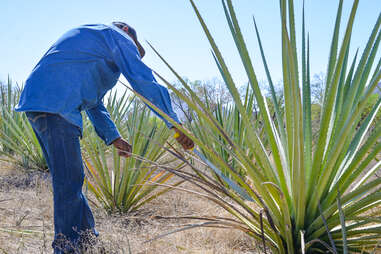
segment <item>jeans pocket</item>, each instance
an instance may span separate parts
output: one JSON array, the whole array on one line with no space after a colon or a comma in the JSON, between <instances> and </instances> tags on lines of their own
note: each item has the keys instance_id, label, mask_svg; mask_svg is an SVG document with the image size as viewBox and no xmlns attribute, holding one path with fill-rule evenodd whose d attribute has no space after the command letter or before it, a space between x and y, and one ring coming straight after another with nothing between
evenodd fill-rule
<instances>
[{"instance_id":1,"label":"jeans pocket","mask_svg":"<svg viewBox=\"0 0 381 254\"><path fill-rule=\"evenodd\" d=\"M33 128L36 132L41 133L47 130L47 113L33 112L27 112L26 114L28 119L31 124Z\"/></svg>"}]
</instances>

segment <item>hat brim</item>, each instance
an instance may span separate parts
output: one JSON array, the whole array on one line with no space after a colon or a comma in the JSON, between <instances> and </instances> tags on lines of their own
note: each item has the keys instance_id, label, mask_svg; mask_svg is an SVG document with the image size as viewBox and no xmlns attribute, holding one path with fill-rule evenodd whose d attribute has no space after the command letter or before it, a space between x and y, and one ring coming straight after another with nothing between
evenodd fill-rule
<instances>
[{"instance_id":1,"label":"hat brim","mask_svg":"<svg viewBox=\"0 0 381 254\"><path fill-rule=\"evenodd\" d=\"M135 39L135 43L138 48L139 54L142 56L140 57L144 57L145 53L145 49L144 48L137 39L136 41Z\"/></svg>"}]
</instances>

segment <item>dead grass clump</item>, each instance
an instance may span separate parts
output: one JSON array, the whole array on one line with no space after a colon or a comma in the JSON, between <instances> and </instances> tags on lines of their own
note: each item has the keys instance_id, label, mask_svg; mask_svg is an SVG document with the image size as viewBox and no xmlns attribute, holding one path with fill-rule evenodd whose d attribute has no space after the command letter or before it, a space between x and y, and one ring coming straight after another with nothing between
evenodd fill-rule
<instances>
[{"instance_id":1,"label":"dead grass clump","mask_svg":"<svg viewBox=\"0 0 381 254\"><path fill-rule=\"evenodd\" d=\"M9 171L8 170L9 174L4 174L0 175L0 189L4 191L8 191L12 189L24 190L34 188L39 184L46 181L50 181L49 178L49 174L47 173L42 172L38 171L26 171L18 169L13 169L15 170Z\"/></svg>"}]
</instances>

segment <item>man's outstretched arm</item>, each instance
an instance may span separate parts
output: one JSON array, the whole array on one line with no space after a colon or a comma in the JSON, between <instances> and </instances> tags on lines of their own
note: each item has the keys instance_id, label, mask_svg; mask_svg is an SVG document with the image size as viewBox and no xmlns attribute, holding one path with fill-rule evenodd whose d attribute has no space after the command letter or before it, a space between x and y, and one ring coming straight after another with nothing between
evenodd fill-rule
<instances>
[{"instance_id":1,"label":"man's outstretched arm","mask_svg":"<svg viewBox=\"0 0 381 254\"><path fill-rule=\"evenodd\" d=\"M126 78L131 85L133 89L148 100L175 121L179 123L180 122L176 114L173 110L170 97L167 88L159 84L154 77L151 69L142 62L139 52L133 41L127 39L116 32L110 36L109 45L111 49L113 60L121 72ZM173 126L159 114L155 110L151 109L156 114L164 121L169 128Z\"/></svg>"},{"instance_id":2,"label":"man's outstretched arm","mask_svg":"<svg viewBox=\"0 0 381 254\"><path fill-rule=\"evenodd\" d=\"M159 84L154 77L151 69L142 62L138 49L132 40L127 39L116 31L110 35L108 42L112 53L113 61L118 67L122 74L124 75L131 85L133 89L148 100L177 123L181 123L178 118L172 107L171 100L167 88ZM179 133L182 138L176 140L186 149L191 149L194 145L192 140L190 139L179 130L175 129ZM169 128L173 128L172 124L164 118L152 108L150 109L163 120Z\"/></svg>"}]
</instances>

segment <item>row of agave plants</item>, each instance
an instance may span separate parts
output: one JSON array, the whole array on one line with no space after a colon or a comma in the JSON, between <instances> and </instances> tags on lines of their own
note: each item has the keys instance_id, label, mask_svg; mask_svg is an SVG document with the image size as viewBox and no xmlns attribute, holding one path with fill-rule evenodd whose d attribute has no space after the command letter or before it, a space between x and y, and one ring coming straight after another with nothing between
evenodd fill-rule
<instances>
[{"instance_id":1,"label":"row of agave plants","mask_svg":"<svg viewBox=\"0 0 381 254\"><path fill-rule=\"evenodd\" d=\"M297 50L297 40L293 0L280 0L284 102L280 104L277 98L256 23L252 26L257 36L260 52L271 90L273 112L270 112L268 103L261 91L243 35L231 0L222 0L222 6L233 38L249 81L245 96L241 96L221 53L194 1L189 0L211 46L214 59L234 102L226 106L210 106L207 100L201 100L198 96L172 67L155 51L179 79L184 89L180 90L157 74L167 86L193 110L192 122L181 126L169 119L175 126L193 139L198 149L184 153L166 143L172 141L171 133L162 123L152 116L143 101L166 117L163 113L138 93L135 98L125 94L120 97L115 93L110 94L106 102L109 111L120 131L133 145L133 157L122 159L112 147L107 147L98 139L88 120L84 123L83 155L88 177L86 183L101 205L110 211L131 212L183 182L188 181L201 189L198 194L226 210L231 216L225 218L211 214L203 218L206 222L198 225L208 227L231 228L242 231L263 244L263 251L277 253L347 253L352 252L375 253L375 248L381 239L380 203L381 199L381 179L372 177L381 165L377 158L381 150L381 125L374 122L381 105L381 100L376 101L370 111L366 108L368 100L381 78L381 59L375 62L381 38L381 16L379 16L361 56L358 52L352 57L350 47L353 26L359 1L355 0L340 44L343 0L339 4L327 67L326 86L318 132L315 137L311 122L310 61L310 49L304 21L304 6L301 30L301 50ZM46 168L37 142L23 114L15 114L11 109L17 100L9 87L2 90L1 152L6 160L41 169ZM221 175L205 171L203 165L212 168L217 168L235 184L235 189ZM253 115L254 104L259 110Z\"/></svg>"}]
</instances>

